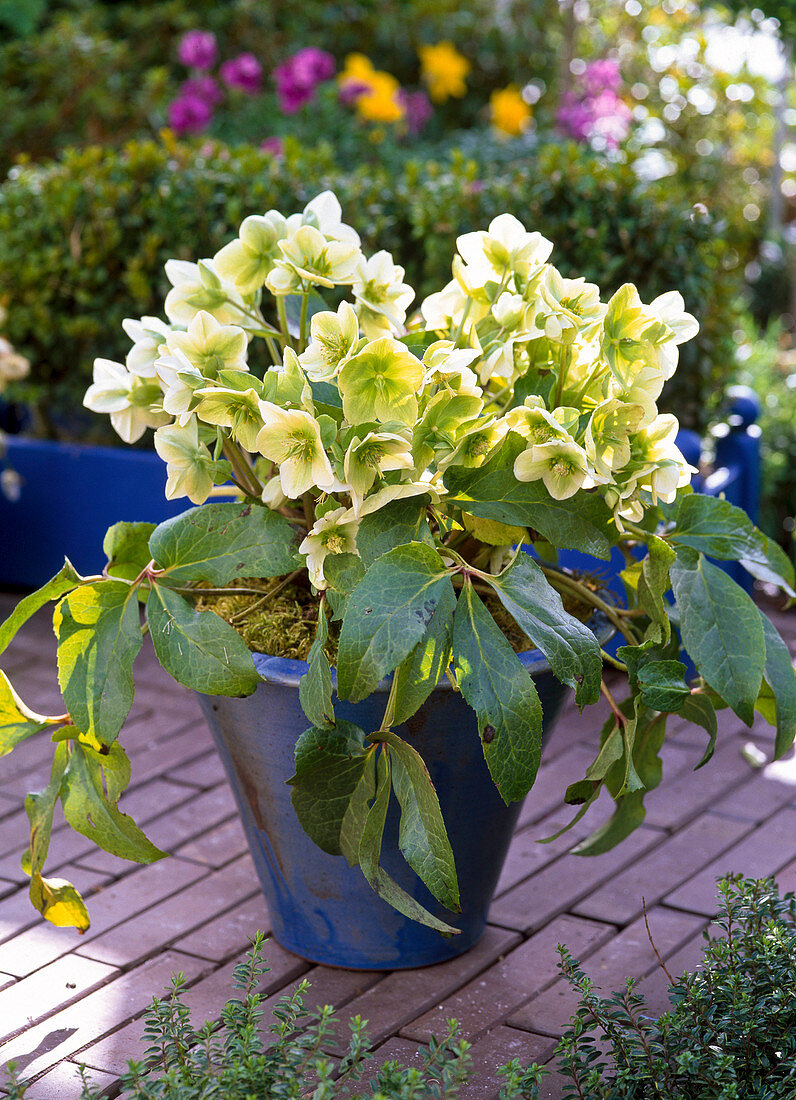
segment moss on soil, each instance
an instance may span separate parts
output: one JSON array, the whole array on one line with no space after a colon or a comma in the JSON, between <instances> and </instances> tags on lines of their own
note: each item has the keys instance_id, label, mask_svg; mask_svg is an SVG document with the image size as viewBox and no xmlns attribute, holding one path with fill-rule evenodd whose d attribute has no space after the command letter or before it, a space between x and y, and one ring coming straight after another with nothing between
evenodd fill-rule
<instances>
[{"instance_id":1,"label":"moss on soil","mask_svg":"<svg viewBox=\"0 0 796 1100\"><path fill-rule=\"evenodd\" d=\"M282 588L280 577L269 581L241 578L229 586L256 590L263 595L246 592L221 596L200 597L196 606L201 610L212 610L232 625L253 652L301 660L306 660L315 637L318 617L318 599L308 588L294 584ZM533 648L533 644L494 595L483 597L486 606L515 651L520 652ZM564 593L562 597L566 611L584 621L591 615L592 608ZM326 651L331 664L335 663L341 622L330 621ZM587 577L580 577L581 582L597 591L600 585ZM270 591L276 594L269 599Z\"/></svg>"}]
</instances>

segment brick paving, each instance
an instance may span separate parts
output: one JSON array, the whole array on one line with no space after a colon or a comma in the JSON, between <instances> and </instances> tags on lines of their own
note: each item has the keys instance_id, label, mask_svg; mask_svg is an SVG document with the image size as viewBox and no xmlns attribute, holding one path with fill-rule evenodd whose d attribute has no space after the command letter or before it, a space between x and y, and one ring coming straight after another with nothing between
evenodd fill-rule
<instances>
[{"instance_id":1,"label":"brick paving","mask_svg":"<svg viewBox=\"0 0 796 1100\"><path fill-rule=\"evenodd\" d=\"M619 988L630 973L638 978L654 1012L667 1007L667 981L649 943L643 915L645 906L656 947L673 973L695 966L703 932L715 910L715 878L728 871L777 876L783 889L796 889L796 756L755 769L742 751L750 741L771 758L771 730L760 720L750 732L731 712L722 712L716 755L704 771L692 772L704 749L703 731L674 722L664 752L664 784L649 797L646 822L623 846L599 858L581 859L568 851L610 812L602 798L571 832L545 845L536 840L554 835L571 816L560 795L590 759L603 715L569 708L561 719L534 788L523 809L490 914L490 925L481 944L459 959L417 971L355 972L310 964L270 942L262 991L270 1009L303 978L312 982L307 1004L334 1003L343 1021L328 1041L329 1055L339 1054L349 1015L359 1013L369 1021L374 1067L393 1057L411 1065L454 1016L472 1046L474 1074L468 1100L494 1100L502 1084L496 1068L508 1059L547 1062L576 1002L557 970L556 944L565 942L604 992ZM231 992L232 973L255 931L269 932L269 920L226 781L195 699L161 672L146 644L138 658L136 702L122 740L133 762L134 784L121 803L171 857L143 868L108 856L56 821L47 869L76 883L88 899L93 925L83 937L40 920L30 906L19 861L26 842L25 793L46 784L48 764L35 737L3 761L0 771L0 1066L13 1059L30 1084L28 1100L74 1100L79 1092L79 1064L113 1098L128 1059L141 1056L141 1013L177 970L185 974L196 1023L215 1018ZM58 706L52 633L47 615L40 613L1 659L23 698L37 710ZM778 627L796 653L796 616L775 613ZM564 1081L553 1073L542 1086L542 1100L559 1099ZM0 618L18 598L0 593Z\"/></svg>"}]
</instances>

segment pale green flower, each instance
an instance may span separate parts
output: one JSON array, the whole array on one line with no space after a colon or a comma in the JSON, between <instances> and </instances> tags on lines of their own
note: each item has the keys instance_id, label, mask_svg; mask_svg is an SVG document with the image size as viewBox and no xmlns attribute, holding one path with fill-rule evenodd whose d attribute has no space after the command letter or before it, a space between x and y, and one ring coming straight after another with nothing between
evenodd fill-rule
<instances>
[{"instance_id":1,"label":"pale green flower","mask_svg":"<svg viewBox=\"0 0 796 1100\"><path fill-rule=\"evenodd\" d=\"M311 386L296 354L292 348L286 347L283 354L283 364L270 369L265 378L266 382L273 378L277 381L275 393L264 393L267 399L273 399L282 406L292 405L302 408L311 415L315 415Z\"/></svg>"},{"instance_id":2,"label":"pale green flower","mask_svg":"<svg viewBox=\"0 0 796 1100\"><path fill-rule=\"evenodd\" d=\"M636 288L631 284L624 284L609 300L603 322L603 332L601 351L618 383L626 385L645 367L655 368L660 373L659 358L656 343L668 337L669 331L666 326L651 315L641 301Z\"/></svg>"},{"instance_id":3,"label":"pale green flower","mask_svg":"<svg viewBox=\"0 0 796 1100\"><path fill-rule=\"evenodd\" d=\"M196 505L202 504L207 498L214 483L212 475L213 461L207 447L199 441L197 420L193 418L183 426L160 427L155 433L154 444L156 452L167 465L167 481L165 493L167 500L186 496Z\"/></svg>"},{"instance_id":4,"label":"pale green flower","mask_svg":"<svg viewBox=\"0 0 796 1100\"><path fill-rule=\"evenodd\" d=\"M504 290L492 305L491 310L492 315L501 327L508 330L520 328L525 329L525 317L529 307L522 295Z\"/></svg>"},{"instance_id":5,"label":"pale green flower","mask_svg":"<svg viewBox=\"0 0 796 1100\"><path fill-rule=\"evenodd\" d=\"M640 405L645 411L639 426L643 427L652 423L658 414L656 402L664 386L664 377L657 364L641 366L630 374L626 381L620 381L613 374L608 384L608 396L627 404Z\"/></svg>"},{"instance_id":6,"label":"pale green flower","mask_svg":"<svg viewBox=\"0 0 796 1100\"><path fill-rule=\"evenodd\" d=\"M526 400L523 406L512 408L505 416L506 423L511 430L519 434L532 445L543 444L553 441L574 442L571 432L577 424L579 417L577 409L565 407L558 408L551 413L544 406L539 396L531 395Z\"/></svg>"},{"instance_id":7,"label":"pale green flower","mask_svg":"<svg viewBox=\"0 0 796 1100\"><path fill-rule=\"evenodd\" d=\"M359 326L356 314L352 306L344 301L339 306L337 312L325 311L314 314L310 323L310 341L306 350L297 358L308 377L314 381L331 381L345 362L355 353L359 340Z\"/></svg>"},{"instance_id":8,"label":"pale green flower","mask_svg":"<svg viewBox=\"0 0 796 1100\"><path fill-rule=\"evenodd\" d=\"M240 227L238 238L223 247L214 257L214 267L221 279L233 284L242 295L253 294L263 285L274 263L280 256L278 244L288 233L286 220L277 210L270 210L264 215L252 215L244 219Z\"/></svg>"},{"instance_id":9,"label":"pale green flower","mask_svg":"<svg viewBox=\"0 0 796 1100\"><path fill-rule=\"evenodd\" d=\"M362 439L354 438L347 448L344 460L344 480L350 488L355 514L358 514L363 498L373 485L377 476L389 471L413 469L414 465L410 444L400 435L387 432L368 432Z\"/></svg>"},{"instance_id":10,"label":"pale green flower","mask_svg":"<svg viewBox=\"0 0 796 1100\"><path fill-rule=\"evenodd\" d=\"M335 483L334 474L322 442L320 428L316 419L303 410L287 410L271 402L260 400L259 409L263 425L257 438L256 448L265 457L278 464L283 492L288 499L296 499L315 486L324 491L330 491Z\"/></svg>"},{"instance_id":11,"label":"pale green flower","mask_svg":"<svg viewBox=\"0 0 796 1100\"><path fill-rule=\"evenodd\" d=\"M450 455L438 461L439 469L445 469L454 464L472 468L480 466L503 439L509 430L509 426L505 418L493 418L484 422L468 428L459 437L456 447Z\"/></svg>"},{"instance_id":12,"label":"pale green flower","mask_svg":"<svg viewBox=\"0 0 796 1100\"><path fill-rule=\"evenodd\" d=\"M184 426L191 418L200 399L196 397L197 391L206 387L207 381L200 371L188 361L181 351L175 349L173 355L161 356L155 363L156 375L163 391L163 410L175 417L179 426Z\"/></svg>"},{"instance_id":13,"label":"pale green flower","mask_svg":"<svg viewBox=\"0 0 796 1100\"><path fill-rule=\"evenodd\" d=\"M264 486L262 493L262 502L268 506L271 510L276 510L284 506L287 502L287 498L283 492L280 478L278 475L269 479Z\"/></svg>"},{"instance_id":14,"label":"pale green flower","mask_svg":"<svg viewBox=\"0 0 796 1100\"><path fill-rule=\"evenodd\" d=\"M492 220L487 231L477 231L461 235L456 242L459 253L471 269L478 272L478 279L482 284L488 280L500 279L507 270L527 279L537 272L547 260L554 246L538 232L528 232L519 220L510 214L502 214Z\"/></svg>"},{"instance_id":15,"label":"pale green flower","mask_svg":"<svg viewBox=\"0 0 796 1100\"><path fill-rule=\"evenodd\" d=\"M306 556L306 563L311 582L317 590L322 590L328 587L323 571L324 561L329 554L339 554L343 553L358 554L356 542L358 522L352 510L341 507L328 512L317 520L308 534L299 546L299 552Z\"/></svg>"},{"instance_id":16,"label":"pale green flower","mask_svg":"<svg viewBox=\"0 0 796 1100\"><path fill-rule=\"evenodd\" d=\"M609 476L626 465L630 461L631 453L630 434L637 431L645 415L645 408L638 404L627 404L616 399L609 399L601 404L593 411L586 430L584 445L587 455L599 474Z\"/></svg>"},{"instance_id":17,"label":"pale green flower","mask_svg":"<svg viewBox=\"0 0 796 1100\"><path fill-rule=\"evenodd\" d=\"M165 301L165 311L172 324L188 325L200 310L208 311L220 324L242 324L246 319L246 306L237 290L232 284L222 281L216 273L210 260L202 260L197 263L174 260L168 260L165 266L166 275L172 285Z\"/></svg>"},{"instance_id":18,"label":"pale green flower","mask_svg":"<svg viewBox=\"0 0 796 1100\"><path fill-rule=\"evenodd\" d=\"M655 502L659 498L667 503L672 503L676 496L677 489L689 484L692 472L697 472L685 460L675 442L679 424L676 417L671 414L660 414L654 422L634 435L632 452L634 461L637 465L636 474L640 487L650 491Z\"/></svg>"},{"instance_id":19,"label":"pale green flower","mask_svg":"<svg viewBox=\"0 0 796 1100\"><path fill-rule=\"evenodd\" d=\"M243 391L222 387L204 388L198 393L199 403L196 408L196 416L205 423L229 428L233 436L247 451L254 452L258 450L258 434L264 424L260 414L260 404L257 393L253 388Z\"/></svg>"},{"instance_id":20,"label":"pale green flower","mask_svg":"<svg viewBox=\"0 0 796 1100\"><path fill-rule=\"evenodd\" d=\"M599 287L594 284L586 283L584 278L566 279L551 265L547 265L538 287L538 311L536 323L542 327L547 338L556 343L570 344L583 332L587 333L597 327L607 309L599 300Z\"/></svg>"},{"instance_id":21,"label":"pale green flower","mask_svg":"<svg viewBox=\"0 0 796 1100\"><path fill-rule=\"evenodd\" d=\"M440 477L428 478L424 475L423 479L403 482L397 484L384 486L366 498L359 510L360 519L379 510L397 499L404 499L429 493L432 503L438 503L446 491Z\"/></svg>"},{"instance_id":22,"label":"pale green flower","mask_svg":"<svg viewBox=\"0 0 796 1100\"><path fill-rule=\"evenodd\" d=\"M291 236L279 242L280 255L266 281L267 288L276 296L301 292L307 284L328 287L352 282L358 260L361 254L357 245L347 242L327 239L321 232L309 225L303 225Z\"/></svg>"},{"instance_id":23,"label":"pale green flower","mask_svg":"<svg viewBox=\"0 0 796 1100\"><path fill-rule=\"evenodd\" d=\"M118 435L128 444L138 440L149 427L155 428L168 422L171 418L161 410L162 395L160 387L146 378L130 373L124 365L102 358L94 360L93 380L84 397L83 405L94 412L110 414L111 423Z\"/></svg>"},{"instance_id":24,"label":"pale green flower","mask_svg":"<svg viewBox=\"0 0 796 1100\"><path fill-rule=\"evenodd\" d=\"M483 408L483 399L480 393L474 394L451 394L443 390L437 394L428 402L419 421L414 428L412 450L417 465L422 468L434 460L439 465L443 463L445 458L454 451L460 437L462 426L471 422L480 414Z\"/></svg>"},{"instance_id":25,"label":"pale green flower","mask_svg":"<svg viewBox=\"0 0 796 1100\"><path fill-rule=\"evenodd\" d=\"M127 354L125 361L128 370L134 374L151 379L155 377L155 361L160 355L160 348L166 341L172 329L157 317L146 316L138 320L127 318L123 319L122 324L123 329L133 342L133 346Z\"/></svg>"},{"instance_id":26,"label":"pale green flower","mask_svg":"<svg viewBox=\"0 0 796 1100\"><path fill-rule=\"evenodd\" d=\"M418 412L417 395L423 380L423 364L402 343L386 337L369 343L343 366L338 377L338 384L342 397L344 414L349 423L356 424L375 420L381 422L398 421L411 426L416 422Z\"/></svg>"},{"instance_id":27,"label":"pale green flower","mask_svg":"<svg viewBox=\"0 0 796 1100\"><path fill-rule=\"evenodd\" d=\"M169 351L179 350L193 366L209 379L215 379L221 370L249 371L246 359L248 340L246 332L238 326L221 324L208 312L201 310L188 322L187 331L169 331L166 341Z\"/></svg>"},{"instance_id":28,"label":"pale green flower","mask_svg":"<svg viewBox=\"0 0 796 1100\"><path fill-rule=\"evenodd\" d=\"M456 348L452 341L439 340L429 346L423 356L423 364L426 369L423 381L423 390L430 389L443 385L448 392L468 395L483 398L483 393L476 374L469 366L479 355L479 351L471 348Z\"/></svg>"},{"instance_id":29,"label":"pale green flower","mask_svg":"<svg viewBox=\"0 0 796 1100\"><path fill-rule=\"evenodd\" d=\"M564 500L574 495L580 488L591 484L586 455L582 448L572 441L554 440L546 443L534 445L519 455L515 461L514 472L519 481L528 482L541 479L553 499Z\"/></svg>"},{"instance_id":30,"label":"pale green flower","mask_svg":"<svg viewBox=\"0 0 796 1100\"><path fill-rule=\"evenodd\" d=\"M361 257L357 264L352 286L352 292L357 304L357 310L363 334L370 339L402 329L406 318L406 311L415 296L412 287L403 282L405 272L403 267L394 264L391 254L381 250L368 259Z\"/></svg>"}]
</instances>

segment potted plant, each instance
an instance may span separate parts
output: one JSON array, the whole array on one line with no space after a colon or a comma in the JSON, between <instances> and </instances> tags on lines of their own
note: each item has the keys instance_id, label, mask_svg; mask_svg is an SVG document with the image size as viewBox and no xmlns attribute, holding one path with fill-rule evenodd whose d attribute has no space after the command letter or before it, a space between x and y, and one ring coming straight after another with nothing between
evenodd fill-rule
<instances>
[{"instance_id":1,"label":"potted plant","mask_svg":"<svg viewBox=\"0 0 796 1100\"><path fill-rule=\"evenodd\" d=\"M796 729L796 679L785 645L749 597L706 557L734 559L793 593L793 572L784 554L728 503L690 493L688 467L674 444L677 420L657 413L656 398L677 364L678 346L698 328L675 291L645 305L629 284L602 303L598 286L562 277L548 260L553 245L508 214L459 239L452 280L406 321L413 293L389 253L365 257L334 196L327 191L298 214L251 216L212 260L168 263L167 323L141 322L125 365L99 359L84 403L130 435L153 425L155 450L167 464L167 497L187 497L197 507L159 525L117 523L105 536L106 568L82 577L70 562L39 591L23 599L0 630L0 652L34 610L53 600L64 714L49 717L30 711L2 676L0 746L6 752L28 737L52 730L53 768L48 789L29 796L31 900L51 922L86 927L89 915L72 884L43 877L50 823L59 799L69 824L119 856L146 862L163 856L116 805L131 776L119 737L133 698L132 662L148 632L160 663L177 681L209 697L205 707L238 797L279 940L308 957L355 966L415 965L455 955L477 939L521 799L535 782L543 732L567 686L582 708L604 697L611 709L586 775L565 792L579 817L606 786L617 806L610 820L577 848L583 855L605 852L641 823L644 794L659 783L667 714L674 713L705 727L708 760L717 734L716 707L729 706L748 724L756 707L777 725L777 754L789 747ZM624 607L555 564L558 547L606 558L617 545L626 554ZM627 677L629 696L620 701L603 676L604 661ZM615 658L604 653L606 626L624 638ZM680 637L699 674L686 683Z\"/></svg>"}]
</instances>

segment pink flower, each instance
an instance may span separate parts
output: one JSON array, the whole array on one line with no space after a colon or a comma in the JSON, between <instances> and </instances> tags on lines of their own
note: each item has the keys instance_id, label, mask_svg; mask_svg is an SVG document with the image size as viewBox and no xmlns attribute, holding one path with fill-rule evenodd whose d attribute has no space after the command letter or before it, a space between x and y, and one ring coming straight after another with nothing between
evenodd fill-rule
<instances>
[{"instance_id":1,"label":"pink flower","mask_svg":"<svg viewBox=\"0 0 796 1100\"><path fill-rule=\"evenodd\" d=\"M186 96L200 99L212 107L222 101L223 93L215 79L207 74L188 79L180 87L179 92L180 96Z\"/></svg>"},{"instance_id":2,"label":"pink flower","mask_svg":"<svg viewBox=\"0 0 796 1100\"><path fill-rule=\"evenodd\" d=\"M622 82L619 66L619 62L615 59L605 58L589 63L583 73L581 79L586 96L595 96L606 90L616 93L621 86Z\"/></svg>"},{"instance_id":3,"label":"pink flower","mask_svg":"<svg viewBox=\"0 0 796 1100\"><path fill-rule=\"evenodd\" d=\"M280 109L287 114L293 114L306 103L311 101L318 85L332 76L335 70L335 61L331 54L314 47L308 47L298 51L275 69L273 75L276 86Z\"/></svg>"},{"instance_id":4,"label":"pink flower","mask_svg":"<svg viewBox=\"0 0 796 1100\"><path fill-rule=\"evenodd\" d=\"M215 62L217 55L216 39L212 32L195 30L187 32L182 38L178 46L178 57L181 63L187 67L202 70L208 70Z\"/></svg>"},{"instance_id":5,"label":"pink flower","mask_svg":"<svg viewBox=\"0 0 796 1100\"><path fill-rule=\"evenodd\" d=\"M261 151L267 152L278 158L284 156L284 145L282 139L275 136L271 136L262 141L260 147Z\"/></svg>"},{"instance_id":6,"label":"pink flower","mask_svg":"<svg viewBox=\"0 0 796 1100\"><path fill-rule=\"evenodd\" d=\"M252 53L246 52L223 63L219 71L222 82L229 87L235 87L250 95L256 94L261 90L262 82L262 65Z\"/></svg>"},{"instance_id":7,"label":"pink flower","mask_svg":"<svg viewBox=\"0 0 796 1100\"><path fill-rule=\"evenodd\" d=\"M433 109L430 99L423 91L411 92L400 90L398 94L398 98L405 111L405 118L408 132L412 134L419 134L433 115Z\"/></svg>"},{"instance_id":8,"label":"pink flower","mask_svg":"<svg viewBox=\"0 0 796 1100\"><path fill-rule=\"evenodd\" d=\"M177 134L198 133L205 129L212 119L213 113L212 107L204 100L195 95L182 95L176 99L169 105L168 112L169 125Z\"/></svg>"}]
</instances>

